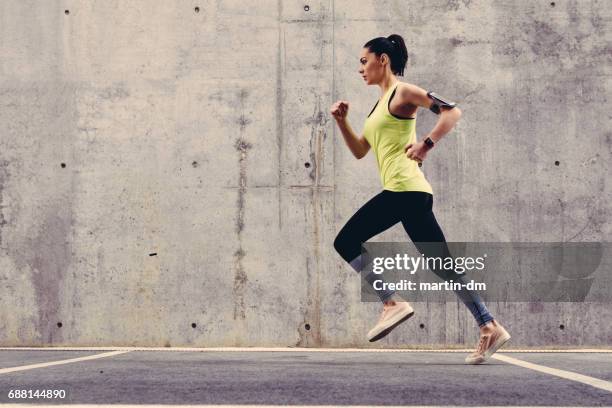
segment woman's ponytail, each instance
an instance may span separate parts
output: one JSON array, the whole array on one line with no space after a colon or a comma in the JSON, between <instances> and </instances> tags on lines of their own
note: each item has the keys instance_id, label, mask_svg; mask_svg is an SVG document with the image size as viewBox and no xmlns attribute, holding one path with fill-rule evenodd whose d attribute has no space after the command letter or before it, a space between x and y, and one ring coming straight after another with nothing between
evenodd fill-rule
<instances>
[{"instance_id":1,"label":"woman's ponytail","mask_svg":"<svg viewBox=\"0 0 612 408\"><path fill-rule=\"evenodd\" d=\"M375 53L378 57L384 53L388 55L391 61L391 70L395 75L403 76L405 67L408 60L407 48L403 39L399 34L393 34L387 37L377 37L367 42L364 46L365 47L369 48L370 52Z\"/></svg>"},{"instance_id":2,"label":"woman's ponytail","mask_svg":"<svg viewBox=\"0 0 612 408\"><path fill-rule=\"evenodd\" d=\"M391 59L391 70L398 75L403 76L404 69L407 63L408 57L407 49L403 39L399 34L393 34L386 38L393 44L396 54Z\"/></svg>"}]
</instances>

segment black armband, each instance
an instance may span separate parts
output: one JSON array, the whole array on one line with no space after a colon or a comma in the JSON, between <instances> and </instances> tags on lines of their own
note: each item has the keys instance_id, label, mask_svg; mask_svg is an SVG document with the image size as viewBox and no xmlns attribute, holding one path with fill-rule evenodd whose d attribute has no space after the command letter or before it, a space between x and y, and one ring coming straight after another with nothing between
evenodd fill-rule
<instances>
[{"instance_id":1,"label":"black armband","mask_svg":"<svg viewBox=\"0 0 612 408\"><path fill-rule=\"evenodd\" d=\"M438 95L433 92L428 92L427 95L432 101L432 104L429 109L436 114L440 114L442 107L451 109L455 107L457 103L444 99Z\"/></svg>"}]
</instances>

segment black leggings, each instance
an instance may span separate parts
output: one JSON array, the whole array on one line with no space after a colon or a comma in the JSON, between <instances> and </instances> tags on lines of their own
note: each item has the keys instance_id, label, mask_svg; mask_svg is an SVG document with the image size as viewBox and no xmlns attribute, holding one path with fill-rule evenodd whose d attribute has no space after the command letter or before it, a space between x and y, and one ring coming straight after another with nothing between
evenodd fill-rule
<instances>
[{"instance_id":1,"label":"black leggings","mask_svg":"<svg viewBox=\"0 0 612 408\"><path fill-rule=\"evenodd\" d=\"M415 191L404 191L398 192L383 190L362 206L347 222L335 238L334 245L336 250L345 261L350 263L361 254L361 245L374 236L386 230L401 221L405 230L417 248L426 256L450 256L447 245L442 245L443 254L431 254L432 245L419 247L419 243L430 242L447 242L432 210L433 204L433 195L427 192ZM462 289L455 292L471 311L480 327L493 319L477 293L466 289ZM444 280L452 279L460 282L459 276L454 273L450 274L445 270L432 270Z\"/></svg>"},{"instance_id":2,"label":"black leggings","mask_svg":"<svg viewBox=\"0 0 612 408\"><path fill-rule=\"evenodd\" d=\"M348 221L338 234L334 242L335 248L345 261L350 262L361 253L361 244L367 241L374 236L386 230L401 221L404 228L413 242L446 242L444 235L436 220L432 210L433 202L433 195L426 192L416 191L408 191L396 192L384 190L362 206Z\"/></svg>"}]
</instances>

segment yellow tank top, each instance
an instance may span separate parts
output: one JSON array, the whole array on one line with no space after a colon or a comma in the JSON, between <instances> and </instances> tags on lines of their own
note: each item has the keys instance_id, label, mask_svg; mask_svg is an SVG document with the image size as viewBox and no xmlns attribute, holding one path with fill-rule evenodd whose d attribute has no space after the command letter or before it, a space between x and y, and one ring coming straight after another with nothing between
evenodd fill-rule
<instances>
[{"instance_id":1,"label":"yellow tank top","mask_svg":"<svg viewBox=\"0 0 612 408\"><path fill-rule=\"evenodd\" d=\"M393 191L421 191L433 194L432 188L415 161L407 158L404 152L405 145L409 143L416 143L416 119L401 119L391 114L389 110L389 102L399 83L398 80L385 94L374 107L364 124L363 134L375 153L383 189Z\"/></svg>"}]
</instances>

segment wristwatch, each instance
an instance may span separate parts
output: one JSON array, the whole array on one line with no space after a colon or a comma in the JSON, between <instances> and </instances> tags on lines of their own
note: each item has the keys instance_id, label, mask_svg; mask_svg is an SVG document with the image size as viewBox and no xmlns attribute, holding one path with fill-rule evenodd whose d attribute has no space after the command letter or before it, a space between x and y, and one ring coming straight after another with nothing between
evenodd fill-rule
<instances>
[{"instance_id":1,"label":"wristwatch","mask_svg":"<svg viewBox=\"0 0 612 408\"><path fill-rule=\"evenodd\" d=\"M424 141L425 144L430 148L434 147L434 143L435 144L431 138L429 137L427 137Z\"/></svg>"}]
</instances>

